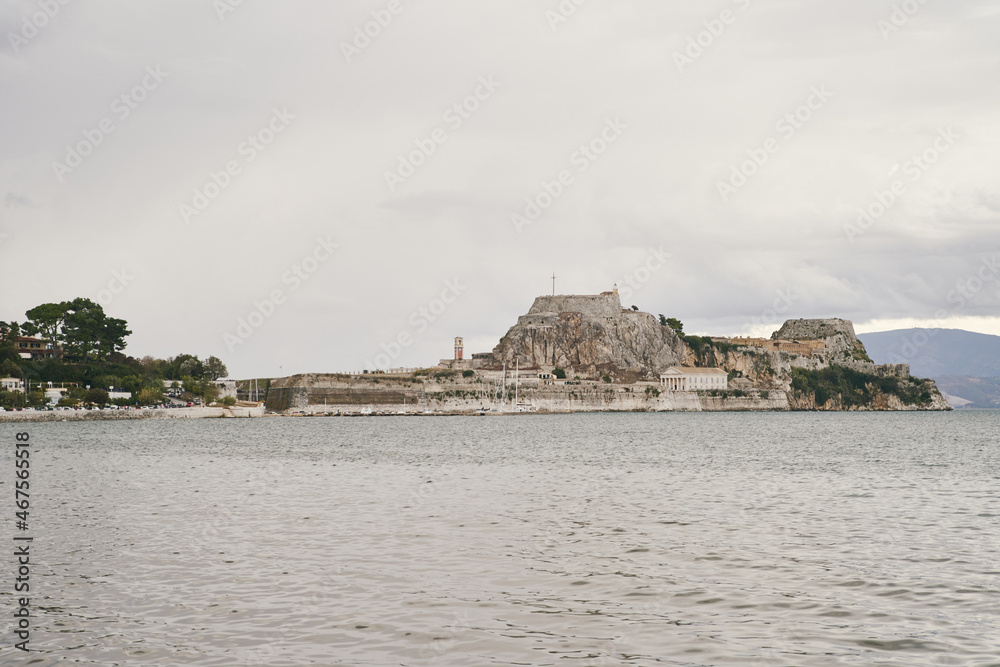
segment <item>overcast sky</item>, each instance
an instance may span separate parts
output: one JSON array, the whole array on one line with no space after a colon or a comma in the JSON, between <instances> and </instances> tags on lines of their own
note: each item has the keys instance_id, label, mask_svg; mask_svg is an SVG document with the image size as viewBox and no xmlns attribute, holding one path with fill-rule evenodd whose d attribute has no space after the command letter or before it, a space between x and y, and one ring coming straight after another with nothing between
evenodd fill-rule
<instances>
[{"instance_id":1,"label":"overcast sky","mask_svg":"<svg viewBox=\"0 0 1000 667\"><path fill-rule=\"evenodd\" d=\"M626 305L682 319L688 331L716 334L769 333L790 317L845 317L862 332L914 325L962 328L1000 335L1000 189L1000 4L993 1L841 0L600 1L512 0L497 4L453 0L76 2L6 0L0 7L0 320L24 320L24 311L40 303L88 296L130 324L129 355L217 354L236 378L428 364L451 355L453 336L465 336L467 353L490 350L539 294L557 293L594 294L619 284Z\"/></svg>"}]
</instances>

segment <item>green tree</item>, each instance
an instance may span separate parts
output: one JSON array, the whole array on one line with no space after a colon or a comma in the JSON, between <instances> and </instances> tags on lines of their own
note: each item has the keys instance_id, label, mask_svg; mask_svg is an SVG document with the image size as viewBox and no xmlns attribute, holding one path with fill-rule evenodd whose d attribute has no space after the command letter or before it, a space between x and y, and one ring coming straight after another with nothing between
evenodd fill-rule
<instances>
[{"instance_id":1,"label":"green tree","mask_svg":"<svg viewBox=\"0 0 1000 667\"><path fill-rule=\"evenodd\" d=\"M24 374L19 365L10 359L5 359L0 365L0 377L8 377L23 378Z\"/></svg>"},{"instance_id":2,"label":"green tree","mask_svg":"<svg viewBox=\"0 0 1000 667\"><path fill-rule=\"evenodd\" d=\"M4 340L22 335L21 332L20 325L15 321L8 322L0 321L0 340Z\"/></svg>"},{"instance_id":3,"label":"green tree","mask_svg":"<svg viewBox=\"0 0 1000 667\"><path fill-rule=\"evenodd\" d=\"M204 374L211 380L216 380L220 378L228 376L228 370L223 362L218 358L214 356L210 356L204 363Z\"/></svg>"},{"instance_id":4,"label":"green tree","mask_svg":"<svg viewBox=\"0 0 1000 667\"><path fill-rule=\"evenodd\" d=\"M198 395L202 398L204 404L207 405L218 400L220 393L218 386L213 382L207 379L202 381L201 390Z\"/></svg>"},{"instance_id":5,"label":"green tree","mask_svg":"<svg viewBox=\"0 0 1000 667\"><path fill-rule=\"evenodd\" d=\"M123 350L126 345L124 338L132 333L127 327L127 323L123 320L106 316L101 306L88 299L78 298L68 305L63 324L63 337L67 352L86 361L92 354L100 360L105 360L109 354Z\"/></svg>"},{"instance_id":6,"label":"green tree","mask_svg":"<svg viewBox=\"0 0 1000 667\"><path fill-rule=\"evenodd\" d=\"M225 396L222 400L223 405L230 407L235 405L237 401L235 397L231 396Z\"/></svg>"},{"instance_id":7,"label":"green tree","mask_svg":"<svg viewBox=\"0 0 1000 667\"><path fill-rule=\"evenodd\" d=\"M86 395L85 402L101 406L106 405L110 400L108 392L103 389L94 387L87 391Z\"/></svg>"},{"instance_id":8,"label":"green tree","mask_svg":"<svg viewBox=\"0 0 1000 667\"><path fill-rule=\"evenodd\" d=\"M61 329L63 325L68 311L69 302L45 303L28 310L25 314L28 319L21 327L24 334L30 336L40 336L44 339L57 343L63 342Z\"/></svg>"},{"instance_id":9,"label":"green tree","mask_svg":"<svg viewBox=\"0 0 1000 667\"><path fill-rule=\"evenodd\" d=\"M94 387L105 389L109 389L112 387L120 387L122 386L117 377L108 375L102 375L94 378L90 384Z\"/></svg>"},{"instance_id":10,"label":"green tree","mask_svg":"<svg viewBox=\"0 0 1000 667\"><path fill-rule=\"evenodd\" d=\"M197 356L188 354L182 354L167 360L168 379L181 379L182 381L187 378L199 379L204 376L205 372L204 364L199 360Z\"/></svg>"},{"instance_id":11,"label":"green tree","mask_svg":"<svg viewBox=\"0 0 1000 667\"><path fill-rule=\"evenodd\" d=\"M21 359L15 348L15 337L21 334L19 333L14 334L12 329L8 329L8 336L4 337L0 331L0 361L4 361L9 360L17 364Z\"/></svg>"},{"instance_id":12,"label":"green tree","mask_svg":"<svg viewBox=\"0 0 1000 667\"><path fill-rule=\"evenodd\" d=\"M121 379L120 383L114 385L120 390L136 394L144 388L148 381L139 375L130 375Z\"/></svg>"},{"instance_id":13,"label":"green tree","mask_svg":"<svg viewBox=\"0 0 1000 667\"><path fill-rule=\"evenodd\" d=\"M665 325L668 326L679 334L683 334L683 323L679 319L675 318L666 318Z\"/></svg>"},{"instance_id":14,"label":"green tree","mask_svg":"<svg viewBox=\"0 0 1000 667\"><path fill-rule=\"evenodd\" d=\"M139 392L137 397L138 401L141 405L152 405L162 403L164 399L161 390L155 387L146 387Z\"/></svg>"},{"instance_id":15,"label":"green tree","mask_svg":"<svg viewBox=\"0 0 1000 667\"><path fill-rule=\"evenodd\" d=\"M659 324L662 326L667 326L668 324L667 319L663 314L659 314Z\"/></svg>"},{"instance_id":16,"label":"green tree","mask_svg":"<svg viewBox=\"0 0 1000 667\"><path fill-rule=\"evenodd\" d=\"M566 373L564 369L560 367L555 367L553 370L553 374L555 378L560 379L566 379Z\"/></svg>"},{"instance_id":17,"label":"green tree","mask_svg":"<svg viewBox=\"0 0 1000 667\"><path fill-rule=\"evenodd\" d=\"M15 391L4 391L0 390L0 406L8 409L13 408L24 407L26 402L26 397L23 392Z\"/></svg>"}]
</instances>

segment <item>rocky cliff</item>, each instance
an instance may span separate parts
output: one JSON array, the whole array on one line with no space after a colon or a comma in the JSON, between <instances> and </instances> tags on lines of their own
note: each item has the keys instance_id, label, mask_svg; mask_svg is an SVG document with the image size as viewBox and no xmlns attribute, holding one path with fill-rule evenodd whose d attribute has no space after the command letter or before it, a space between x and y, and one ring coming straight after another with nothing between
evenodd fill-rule
<instances>
[{"instance_id":1,"label":"rocky cliff","mask_svg":"<svg viewBox=\"0 0 1000 667\"><path fill-rule=\"evenodd\" d=\"M476 414L486 411L525 409L541 411L816 410L944 410L948 407L933 381L910 378L907 364L877 366L870 361L849 320L789 320L769 340L756 338L715 338L685 335L660 322L652 314L622 309L617 292L606 292L596 296L538 296L527 313L519 317L491 353L475 354L472 360L448 361L436 367L398 374L368 373L361 375L301 375L272 382L267 397L267 410L281 413L314 412L326 414ZM668 391L658 377L671 366L718 367L729 373L729 388L695 391ZM554 379L547 374L558 366L566 371L566 379Z\"/></svg>"},{"instance_id":2,"label":"rocky cliff","mask_svg":"<svg viewBox=\"0 0 1000 667\"><path fill-rule=\"evenodd\" d=\"M594 376L609 375L616 380L655 379L671 365L680 365L689 351L675 331L659 324L652 314L622 309L618 295L612 291L592 296L545 296L536 298L531 309L502 337L485 366L492 368L519 366L523 369L561 367L575 374Z\"/></svg>"},{"instance_id":3,"label":"rocky cliff","mask_svg":"<svg viewBox=\"0 0 1000 667\"><path fill-rule=\"evenodd\" d=\"M755 345L738 344L735 340L683 335L658 322L652 314L622 309L617 293L606 292L599 295L538 297L531 307L505 335L487 358L480 358L480 369L514 368L565 369L570 377L596 380L607 374L616 382L655 381L671 366L719 367L728 372L731 379L745 378L753 389L789 392L793 409L900 409L909 404L915 409L945 409L946 403L933 382L911 380L906 364L877 366L870 360L850 321L841 319L789 319L771 338L775 341L786 341L789 349L768 347L760 341ZM845 369L833 373L838 383L845 375L861 388L856 392L842 395L826 374L804 390L791 387L796 372L815 373L833 368ZM810 394L818 389L820 400Z\"/></svg>"},{"instance_id":4,"label":"rocky cliff","mask_svg":"<svg viewBox=\"0 0 1000 667\"><path fill-rule=\"evenodd\" d=\"M863 344L857 337L851 321L837 318L828 319L798 319L786 321L780 329L772 334L771 339L792 341L801 340L824 340L829 355L844 353L847 361L871 362Z\"/></svg>"}]
</instances>

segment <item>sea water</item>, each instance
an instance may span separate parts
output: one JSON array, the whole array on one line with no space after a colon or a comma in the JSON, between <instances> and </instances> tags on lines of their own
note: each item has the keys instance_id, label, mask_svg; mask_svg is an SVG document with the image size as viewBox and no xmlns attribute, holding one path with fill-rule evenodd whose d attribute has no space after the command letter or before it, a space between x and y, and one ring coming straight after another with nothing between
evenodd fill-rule
<instances>
[{"instance_id":1,"label":"sea water","mask_svg":"<svg viewBox=\"0 0 1000 667\"><path fill-rule=\"evenodd\" d=\"M31 439L31 655L17 651L9 612L1 664L212 665L747 665L755 667L849 665L1000 665L1000 411L941 413L699 413L177 420L0 425L7 543L14 534L14 432L28 431ZM5 549L2 608L13 613L14 549Z\"/></svg>"}]
</instances>

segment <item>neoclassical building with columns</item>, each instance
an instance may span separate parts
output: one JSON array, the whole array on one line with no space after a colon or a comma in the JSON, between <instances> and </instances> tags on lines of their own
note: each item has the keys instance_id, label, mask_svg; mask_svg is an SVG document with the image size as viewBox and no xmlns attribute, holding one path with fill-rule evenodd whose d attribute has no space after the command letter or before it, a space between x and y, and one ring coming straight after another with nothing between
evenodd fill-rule
<instances>
[{"instance_id":1,"label":"neoclassical building with columns","mask_svg":"<svg viewBox=\"0 0 1000 667\"><path fill-rule=\"evenodd\" d=\"M660 385L667 391L696 391L728 388L728 372L718 368L684 367L671 366L665 373L660 375Z\"/></svg>"}]
</instances>

